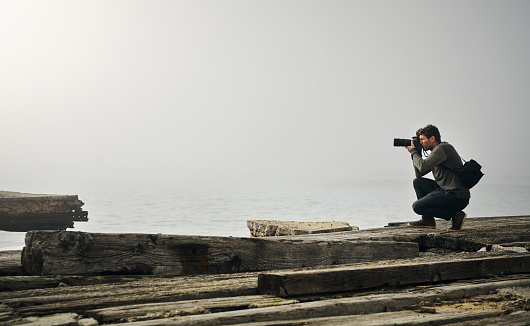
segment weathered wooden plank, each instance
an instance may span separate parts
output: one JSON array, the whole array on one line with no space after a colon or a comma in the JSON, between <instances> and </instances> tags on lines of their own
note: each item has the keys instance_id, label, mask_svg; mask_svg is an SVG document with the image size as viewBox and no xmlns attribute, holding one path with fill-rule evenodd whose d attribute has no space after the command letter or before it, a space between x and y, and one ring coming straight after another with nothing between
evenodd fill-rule
<instances>
[{"instance_id":1,"label":"weathered wooden plank","mask_svg":"<svg viewBox=\"0 0 530 326\"><path fill-rule=\"evenodd\" d=\"M127 325L136 326L169 325L222 325L251 323L251 325L301 325L307 323L311 325L334 325L346 320L351 320L350 325L365 325L365 323L357 323L352 321L359 321L355 315L365 315L368 321L373 319L374 323L367 323L367 325L384 325L388 321L376 319L384 312L410 309L420 303L432 303L440 300L462 298L485 294L500 288L525 287L530 286L530 279L519 280L497 281L478 284L453 284L441 286L434 286L425 291L416 291L401 293L370 294L351 297L305 302L283 306L224 312L202 315L187 316L137 322ZM462 311L461 315L457 312L451 311L445 316L449 316L454 313L460 316L467 316L471 319L497 316L502 311L497 310L484 313L482 311ZM443 318L438 321L431 320L427 325L445 324L461 321L467 319L448 319L445 323ZM420 314L421 319L431 316L444 316L443 312L434 314ZM407 318L400 323L406 325L415 322ZM397 321L399 314L389 319ZM404 316L408 313L416 315L412 312L403 312ZM338 315L345 317L335 319Z\"/></svg>"},{"instance_id":2,"label":"weathered wooden plank","mask_svg":"<svg viewBox=\"0 0 530 326\"><path fill-rule=\"evenodd\" d=\"M370 296L357 298L346 298L307 302L277 307L271 307L223 312L213 314L184 316L176 318L168 318L156 320L150 320L133 323L134 326L161 325L224 325L248 323L258 321L270 321L289 320L293 321L302 319L335 316L339 316L360 314L360 310L365 313L383 312L386 306L391 305L397 310L401 310L405 307L414 305L421 302L421 298L417 296L407 294L405 295L381 295L377 297Z\"/></svg>"},{"instance_id":3,"label":"weathered wooden plank","mask_svg":"<svg viewBox=\"0 0 530 326\"><path fill-rule=\"evenodd\" d=\"M0 191L0 216L16 216L21 214L36 213L52 213L63 212L80 211L84 203L80 200L79 200L77 195L62 195L40 194L35 194L14 192Z\"/></svg>"},{"instance_id":4,"label":"weathered wooden plank","mask_svg":"<svg viewBox=\"0 0 530 326\"><path fill-rule=\"evenodd\" d=\"M52 277L28 276L2 276L0 279L0 292L5 291L15 291L28 289L43 288L57 287L61 283L60 280L56 279Z\"/></svg>"},{"instance_id":5,"label":"weathered wooden plank","mask_svg":"<svg viewBox=\"0 0 530 326\"><path fill-rule=\"evenodd\" d=\"M278 236L285 236L307 234L327 233L357 230L359 229L358 227L350 226L349 223L341 221L323 222L312 222L290 221L266 220L248 220L247 225L250 231L251 236L255 237Z\"/></svg>"},{"instance_id":6,"label":"weathered wooden plank","mask_svg":"<svg viewBox=\"0 0 530 326\"><path fill-rule=\"evenodd\" d=\"M389 223L389 227L339 233L333 236L339 238L344 238L355 239L365 241L371 240L384 241L415 242L419 244L421 252L431 248L440 248L458 251L476 251L484 247L494 244L500 244L516 242L530 242L530 216L503 216L501 217L490 217L470 218L466 219L465 227L462 231L456 232L448 232L446 231L451 225L449 221L437 220L437 229L428 229L405 227L407 222Z\"/></svg>"},{"instance_id":7,"label":"weathered wooden plank","mask_svg":"<svg viewBox=\"0 0 530 326\"><path fill-rule=\"evenodd\" d=\"M19 318L34 316L42 316L63 312L76 312L82 316L87 310L116 307L146 302L167 302L200 298L208 298L220 296L241 295L241 289L237 289L238 295L231 291L248 279L247 289L253 290L252 294L257 293L257 272L251 278L234 279L243 274L168 277L142 276L140 280L123 284L104 284L100 286L61 286L44 290L0 292L0 302L6 302L10 305L0 304L0 324L5 321L11 323ZM442 291L440 286L428 285L428 286L388 288L381 290L371 289L369 293L405 292L425 302L447 298L460 298L474 295L478 293L488 293L497 289L491 286L478 292L462 286L458 291ZM241 308L238 315L232 316L235 312L213 313L205 316L182 317L175 319L162 319L152 323L173 324L177 321L183 323L210 324L218 324L221 319L227 323L233 317L236 322L252 322L270 319L263 312L263 310ZM387 311L400 308L404 300L413 300L409 297L395 297L385 303L376 298L367 296L365 291L329 295L313 295L297 299L316 302L324 298L352 296L362 296L367 300L354 303L359 309L360 314L370 313L372 309L384 309L378 311ZM502 237L515 238L525 218L514 218L483 222L483 226L471 224L475 229L450 233L449 236L458 235L464 240L478 235L484 239L488 238L495 240L495 226L506 222L514 236L505 231ZM286 307L279 307L279 310L267 310L272 324L279 324L286 320L290 323L297 323L308 320L310 312L300 310L299 317L291 319L290 314L293 310ZM384 232L390 231L396 235L410 232L421 236L433 234L433 231L399 228L385 228ZM445 256L445 259L455 259L455 257L471 257L499 255L492 250L491 252L475 253L462 253ZM439 255L430 253L409 261L439 259ZM322 319L334 318L326 310L335 311L327 306L322 311ZM220 280L219 277L225 277L226 283L218 288L219 283L211 283L212 279ZM367 266L382 265L382 262L362 264ZM444 236L444 231L434 230L436 235ZM513 284L509 286L530 286L528 282L524 284ZM514 308L519 301L514 299L510 304ZM491 227L487 234L483 232L487 224ZM402 309L409 309L419 303L413 303ZM304 241L305 236L297 236L298 241ZM480 282L491 282L490 278L480 280ZM108 280L109 276L93 277ZM382 230L378 228L370 237ZM324 238L331 238L327 235L319 235ZM139 276L125 276L133 279ZM344 232L339 238L348 235ZM427 297L422 294L434 295ZM383 238L373 237L378 240ZM78 320L79 325L83 320Z\"/></svg>"},{"instance_id":8,"label":"weathered wooden plank","mask_svg":"<svg viewBox=\"0 0 530 326\"><path fill-rule=\"evenodd\" d=\"M9 275L25 275L24 271L21 264L21 250L11 250L9 251L0 251L0 276Z\"/></svg>"},{"instance_id":9,"label":"weathered wooden plank","mask_svg":"<svg viewBox=\"0 0 530 326\"><path fill-rule=\"evenodd\" d=\"M44 290L30 291L20 291L9 293L0 293L0 301L5 302L16 316L40 316L64 312L75 312L83 316L87 310L105 307L114 307L143 302L166 302L184 300L188 298L211 298L238 295L236 288L249 280L248 288L254 287L256 293L257 273L253 273L254 276L239 277L243 274L221 275L205 275L189 277L159 278L146 278L140 281L123 285L108 285L81 287L68 287ZM419 288L407 290L406 297L402 297L403 293L378 295L378 294L363 295L355 301L349 303L353 306L346 305L349 312L361 314L393 310L416 305L421 301L430 302L437 299L454 298L459 298L481 294L486 294L499 288L526 287L530 285L530 279L514 279L507 281L498 281L486 280L480 284L457 284L441 286L430 286L428 292ZM245 319L241 322L249 322L255 320L274 320L264 316L255 309L242 309L240 315L250 315L249 319ZM277 311L271 310L268 314L286 319L283 308ZM329 303L320 310L323 316L332 316L326 313ZM298 318L308 318L307 312L301 311ZM153 314L151 318L160 318L164 315ZM220 294L221 286L228 290ZM225 318L229 316L223 315L211 314ZM322 297L316 297L312 300L322 299ZM290 316L290 309L286 314ZM255 313L256 319L252 319ZM342 311L338 309L333 311Z\"/></svg>"},{"instance_id":10,"label":"weathered wooden plank","mask_svg":"<svg viewBox=\"0 0 530 326\"><path fill-rule=\"evenodd\" d=\"M353 267L331 268L318 270L285 272L272 272L260 274L258 278L258 288L260 293L281 296L290 296L334 292L349 291L376 287L388 284L400 284L398 285L429 283L483 277L489 275L526 273L530 272L530 253L520 255L512 255L478 258L454 261L449 260L439 262L412 264L398 263L387 265L363 267Z\"/></svg>"},{"instance_id":11,"label":"weathered wooden plank","mask_svg":"<svg viewBox=\"0 0 530 326\"><path fill-rule=\"evenodd\" d=\"M26 244L22 256L22 267L31 275L52 275L123 274L168 274L172 275L229 273L335 265L372 260L410 258L419 256L418 244L414 243L403 243L384 241L363 241L315 236L302 238L292 237L254 238L188 236L153 234L109 234L59 231L59 232L34 231L26 233Z\"/></svg>"},{"instance_id":12,"label":"weathered wooden plank","mask_svg":"<svg viewBox=\"0 0 530 326\"><path fill-rule=\"evenodd\" d=\"M262 322L266 325L281 325L283 321L288 325L301 325L308 321L311 326L311 321L315 318L324 318L316 321L317 326L321 320L323 325L336 325L332 322L325 324L326 320L335 321L332 317L343 316L357 320L354 315L368 315L376 321L379 313L409 309L421 302L425 303L447 298L461 298L481 294L486 294L495 289L513 286L530 286L530 280L518 281L494 282L485 284L463 285L448 285L417 293L396 293L374 294L352 297L305 302L282 306L223 312L212 314L207 314L169 318L136 322L128 325L135 326L174 325L223 325ZM500 310L486 312L478 311L475 318L482 318L500 315ZM467 311L458 316L469 316L471 320L475 313ZM466 319L448 320L447 323L461 321ZM407 319L402 324L407 324L412 321ZM443 316L443 313L436 313L435 316ZM430 314L419 314L423 316L433 316ZM338 318L336 322L340 322L344 319ZM432 321L432 324L444 323ZM379 322L375 322L371 325L379 325Z\"/></svg>"},{"instance_id":13,"label":"weathered wooden plank","mask_svg":"<svg viewBox=\"0 0 530 326\"><path fill-rule=\"evenodd\" d=\"M84 286L97 284L118 283L124 283L136 281L148 276L126 275L89 276L66 276L58 275L56 276L0 276L0 292L5 291L14 291L34 289L54 288L60 286Z\"/></svg>"},{"instance_id":14,"label":"weathered wooden plank","mask_svg":"<svg viewBox=\"0 0 530 326\"><path fill-rule=\"evenodd\" d=\"M65 229L73 226L74 221L88 221L88 212L82 210L83 202L79 200L77 195L63 195L33 194L13 192L0 191L0 230L12 231L49 230Z\"/></svg>"},{"instance_id":15,"label":"weathered wooden plank","mask_svg":"<svg viewBox=\"0 0 530 326\"><path fill-rule=\"evenodd\" d=\"M12 309L0 303L0 325L4 325L4 324L8 325L8 322L12 324L16 322L21 319L13 313Z\"/></svg>"},{"instance_id":16,"label":"weathered wooden plank","mask_svg":"<svg viewBox=\"0 0 530 326\"><path fill-rule=\"evenodd\" d=\"M526 326L530 325L530 312L526 311L519 311L508 315L504 315L476 320L463 321L450 326Z\"/></svg>"},{"instance_id":17,"label":"weathered wooden plank","mask_svg":"<svg viewBox=\"0 0 530 326\"><path fill-rule=\"evenodd\" d=\"M69 286L53 288L42 290L31 290L11 292L0 292L0 300L4 305L13 309L21 316L40 316L54 313L75 312L81 314L85 311L116 306L146 303L162 302L253 295L257 295L257 273L241 273L240 274L222 275L185 276L170 278L145 278L141 280L120 284L102 284L86 286Z\"/></svg>"},{"instance_id":18,"label":"weathered wooden plank","mask_svg":"<svg viewBox=\"0 0 530 326\"><path fill-rule=\"evenodd\" d=\"M61 314L56 314L40 317L28 317L20 320L16 324L29 325L55 326L75 326L79 325L78 323L80 316L74 313L63 313Z\"/></svg>"},{"instance_id":19,"label":"weathered wooden plank","mask_svg":"<svg viewBox=\"0 0 530 326\"><path fill-rule=\"evenodd\" d=\"M487 294L498 289L513 288L521 289L530 285L530 279L497 281L475 284L455 284L433 287L426 291L422 291L418 293L395 293L362 295L352 298L335 299L312 302L307 302L300 304L284 301L264 311L254 309L246 310L242 306L240 310L223 314L217 313L206 316L198 316L181 319L182 323L214 325L269 320L264 325L278 323L282 320L296 320L297 325L305 323L312 324L316 320L309 320L305 318L322 316L322 322L329 319L328 325L335 325L335 320L332 316L347 314L349 318L354 318L354 314L362 314L379 313L385 311L395 311L403 309L408 309L421 302L432 302L442 300L470 297ZM181 303L163 303L161 313L156 314L157 304L146 305L152 314L144 318L159 319L165 318L164 314L167 310L166 304L177 306ZM215 300L198 300L190 306L205 307L215 302ZM105 320L116 321L119 315L114 315L109 319L103 319L96 314L87 313L101 322ZM149 321L145 324L153 325L177 322L173 320ZM142 305L135 305L125 309L125 315L134 309L143 310ZM103 312L112 312L113 308L96 310ZM199 315L205 311L198 311L193 314ZM290 304L296 307L284 306ZM498 310L492 315L498 315ZM227 298L228 302L234 298ZM178 313L173 315L178 318ZM371 315L374 319L378 316ZM338 309L334 305L339 305ZM473 314L468 311L469 315Z\"/></svg>"},{"instance_id":20,"label":"weathered wooden plank","mask_svg":"<svg viewBox=\"0 0 530 326\"><path fill-rule=\"evenodd\" d=\"M197 300L190 300L174 302L170 302L130 305L98 309L88 311L84 314L97 320L101 323L113 323L121 321L137 321L147 319L191 315L206 313L237 310L261 307L276 306L298 303L298 300L292 300L282 299L272 296L255 295L251 296L246 296L222 298L217 298Z\"/></svg>"},{"instance_id":21,"label":"weathered wooden plank","mask_svg":"<svg viewBox=\"0 0 530 326\"><path fill-rule=\"evenodd\" d=\"M74 221L88 221L88 211L74 211L72 212L42 213L21 214L16 216L6 216L0 217L0 230L15 232L23 232L31 230L63 230L74 227Z\"/></svg>"},{"instance_id":22,"label":"weathered wooden plank","mask_svg":"<svg viewBox=\"0 0 530 326\"><path fill-rule=\"evenodd\" d=\"M296 320L295 325L293 321L284 321L280 320L268 322L262 322L238 324L240 326L265 326L286 325L291 326L296 325L319 326L327 326L331 325L336 326L367 325L376 326L398 326L403 325L412 326L435 325L444 325L470 321L474 321L479 322L487 318L497 317L500 313L489 310L478 310L476 311L461 311L443 312L434 314L413 312L414 311L387 312L364 315L356 315L325 317Z\"/></svg>"}]
</instances>

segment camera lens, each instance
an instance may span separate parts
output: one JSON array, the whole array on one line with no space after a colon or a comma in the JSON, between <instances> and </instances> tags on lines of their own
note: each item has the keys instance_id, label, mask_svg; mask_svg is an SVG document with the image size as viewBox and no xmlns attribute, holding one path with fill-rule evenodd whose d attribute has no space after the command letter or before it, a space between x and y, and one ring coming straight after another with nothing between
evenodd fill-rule
<instances>
[{"instance_id":1,"label":"camera lens","mask_svg":"<svg viewBox=\"0 0 530 326\"><path fill-rule=\"evenodd\" d=\"M411 146L411 139L404 139L394 138L394 146L400 146L402 147Z\"/></svg>"}]
</instances>

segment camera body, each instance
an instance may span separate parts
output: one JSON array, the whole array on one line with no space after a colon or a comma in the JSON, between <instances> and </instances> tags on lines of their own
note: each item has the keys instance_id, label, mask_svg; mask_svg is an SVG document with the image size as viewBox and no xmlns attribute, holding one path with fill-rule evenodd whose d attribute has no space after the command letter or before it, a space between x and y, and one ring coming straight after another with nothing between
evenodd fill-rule
<instances>
[{"instance_id":1,"label":"camera body","mask_svg":"<svg viewBox=\"0 0 530 326\"><path fill-rule=\"evenodd\" d=\"M414 144L415 148L421 153L423 148L421 145L419 138L420 137L414 136L410 139L406 139L394 138L394 146L398 146L402 147L411 146L411 144Z\"/></svg>"}]
</instances>

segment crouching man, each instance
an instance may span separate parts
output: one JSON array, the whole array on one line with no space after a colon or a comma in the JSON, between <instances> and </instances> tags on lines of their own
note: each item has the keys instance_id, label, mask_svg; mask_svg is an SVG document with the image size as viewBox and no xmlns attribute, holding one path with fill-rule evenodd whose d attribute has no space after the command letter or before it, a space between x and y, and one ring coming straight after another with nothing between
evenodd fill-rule
<instances>
[{"instance_id":1,"label":"crouching man","mask_svg":"<svg viewBox=\"0 0 530 326\"><path fill-rule=\"evenodd\" d=\"M413 143L405 148L410 152L416 177L412 183L418 199L412 205L414 212L422 216L419 221L408 223L412 227L421 227L432 228L436 227L435 217L452 221L451 231L461 230L467 215L462 211L469 203L471 191L461 183L460 177L439 165L442 165L455 169L462 168L461 159L454 147L446 142L442 142L439 130L436 126L430 124L416 132L421 145L425 151L431 151L427 158L422 158L421 149L415 147ZM435 180L422 177L431 171Z\"/></svg>"}]
</instances>

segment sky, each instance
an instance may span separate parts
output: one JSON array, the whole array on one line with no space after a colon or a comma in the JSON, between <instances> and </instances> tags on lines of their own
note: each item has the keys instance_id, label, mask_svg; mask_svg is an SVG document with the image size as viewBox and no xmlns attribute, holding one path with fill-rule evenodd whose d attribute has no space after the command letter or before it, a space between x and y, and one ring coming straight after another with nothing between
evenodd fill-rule
<instances>
[{"instance_id":1,"label":"sky","mask_svg":"<svg viewBox=\"0 0 530 326\"><path fill-rule=\"evenodd\" d=\"M410 138L418 128L434 123L441 130L442 140L452 143L464 159L476 159L488 176L530 177L530 157L525 142L530 115L530 2L509 0L427 1L282 0L148 1L21 1L0 0L0 131L1 147L0 178L12 182L32 180L128 180L241 179L259 176L283 178L293 176L303 177L368 178L413 177L411 161L406 149L393 147L393 138Z\"/></svg>"}]
</instances>

